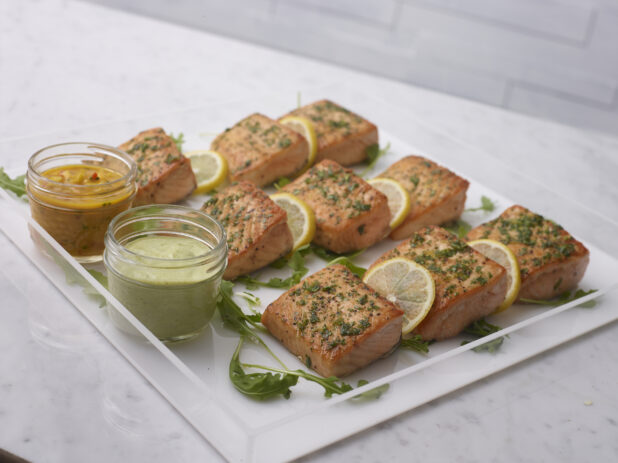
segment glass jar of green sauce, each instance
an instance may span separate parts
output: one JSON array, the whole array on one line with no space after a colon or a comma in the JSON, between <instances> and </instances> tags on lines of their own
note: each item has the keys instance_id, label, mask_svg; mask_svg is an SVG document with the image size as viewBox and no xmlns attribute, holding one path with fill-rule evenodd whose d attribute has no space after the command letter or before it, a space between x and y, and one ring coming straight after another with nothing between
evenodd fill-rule
<instances>
[{"instance_id":1,"label":"glass jar of green sauce","mask_svg":"<svg viewBox=\"0 0 618 463\"><path fill-rule=\"evenodd\" d=\"M227 262L227 248L225 232L221 224L207 214L186 207L171 205L141 206L121 213L112 220L105 237L104 263L107 269L110 292L161 341L169 343L187 340L199 335L210 321L215 309L221 281ZM109 315L119 328L131 331L128 323L120 313L112 308Z\"/></svg>"}]
</instances>

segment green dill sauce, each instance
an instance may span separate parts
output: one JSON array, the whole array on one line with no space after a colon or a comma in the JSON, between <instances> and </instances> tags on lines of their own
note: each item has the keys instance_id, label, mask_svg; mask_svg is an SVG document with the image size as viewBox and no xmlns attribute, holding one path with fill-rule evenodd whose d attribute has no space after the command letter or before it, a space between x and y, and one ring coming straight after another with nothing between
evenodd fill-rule
<instances>
[{"instance_id":1,"label":"green dill sauce","mask_svg":"<svg viewBox=\"0 0 618 463\"><path fill-rule=\"evenodd\" d=\"M198 335L209 323L214 313L220 285L226 262L227 250L225 244L210 243L191 233L159 229L155 232L137 233L127 240L113 241L109 231L106 240L105 264L108 270L109 290L123 305L157 337L164 342L175 342L190 339ZM117 327L131 331L127 322L119 312L112 310L110 314ZM123 221L111 224L122 230ZM177 216L170 216L170 224L175 227L177 222L172 222ZM180 206L165 206L171 208L180 209ZM222 230L220 238L224 239L225 234Z\"/></svg>"}]
</instances>

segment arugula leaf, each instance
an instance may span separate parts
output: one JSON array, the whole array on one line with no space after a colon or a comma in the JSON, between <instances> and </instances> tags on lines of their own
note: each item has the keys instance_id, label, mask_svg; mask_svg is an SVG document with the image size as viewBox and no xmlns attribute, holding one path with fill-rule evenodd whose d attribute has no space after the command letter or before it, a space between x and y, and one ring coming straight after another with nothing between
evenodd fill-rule
<instances>
[{"instance_id":1,"label":"arugula leaf","mask_svg":"<svg viewBox=\"0 0 618 463\"><path fill-rule=\"evenodd\" d=\"M261 306L261 302L260 298L250 293L245 291L244 291L233 293L237 296L241 297L247 301L249 305L249 307L257 307Z\"/></svg>"},{"instance_id":2,"label":"arugula leaf","mask_svg":"<svg viewBox=\"0 0 618 463\"><path fill-rule=\"evenodd\" d=\"M365 268L355 265L348 257L344 256L340 256L332 260L327 264L328 266L336 264L340 264L346 267L353 273L357 276L362 279L367 270Z\"/></svg>"},{"instance_id":3,"label":"arugula leaf","mask_svg":"<svg viewBox=\"0 0 618 463\"><path fill-rule=\"evenodd\" d=\"M231 359L229 366L229 376L230 380L236 389L243 394L257 400L264 400L281 395L287 399L291 396L291 392L290 388L298 383L298 376L294 375L289 375L284 372L275 374L269 373L246 373L243 369L240 360L240 351L244 341L244 336L241 335L238 345Z\"/></svg>"},{"instance_id":4,"label":"arugula leaf","mask_svg":"<svg viewBox=\"0 0 618 463\"><path fill-rule=\"evenodd\" d=\"M571 291L567 291L561 294L558 298L551 300L539 300L523 298L519 299L522 302L540 305L559 306L575 300L598 291L599 290L593 289L587 291L582 289L578 289L571 294ZM578 305L578 307L589 308L593 308L596 304L596 300L591 300Z\"/></svg>"},{"instance_id":5,"label":"arugula leaf","mask_svg":"<svg viewBox=\"0 0 618 463\"><path fill-rule=\"evenodd\" d=\"M220 288L220 292L217 304L220 314L225 325L243 335L247 335L252 340L256 341L268 349L261 339L251 330L251 326L259 329L260 318L260 314L245 314L238 304L233 300L233 291L234 283L226 280L222 280Z\"/></svg>"},{"instance_id":6,"label":"arugula leaf","mask_svg":"<svg viewBox=\"0 0 618 463\"><path fill-rule=\"evenodd\" d=\"M478 339L501 330L502 328L496 325L491 324L483 318L476 321L469 325L464 331L464 333L474 336ZM486 351L491 353L495 353L500 348L504 341L505 336L503 336L478 346L472 349L476 352ZM463 341L461 345L467 344L472 341Z\"/></svg>"},{"instance_id":7,"label":"arugula leaf","mask_svg":"<svg viewBox=\"0 0 618 463\"><path fill-rule=\"evenodd\" d=\"M349 253L343 254L337 254L333 252L312 243L309 250L315 254L319 258L327 262L330 262L335 259L342 257L346 257L350 259L358 256L363 253L367 249L363 249Z\"/></svg>"},{"instance_id":8,"label":"arugula leaf","mask_svg":"<svg viewBox=\"0 0 618 463\"><path fill-rule=\"evenodd\" d=\"M412 337L406 338L402 338L400 343L400 347L411 350L421 353L429 353L429 347L430 341L424 341L420 335L413 335Z\"/></svg>"},{"instance_id":9,"label":"arugula leaf","mask_svg":"<svg viewBox=\"0 0 618 463\"><path fill-rule=\"evenodd\" d=\"M289 375L293 375L318 384L324 388L324 393L325 397L330 398L334 394L342 394L354 389L352 386L342 381L338 378L334 376L324 378L320 376L314 375L299 369L297 370L285 370L252 364L242 364L246 367L255 368Z\"/></svg>"},{"instance_id":10,"label":"arugula leaf","mask_svg":"<svg viewBox=\"0 0 618 463\"><path fill-rule=\"evenodd\" d=\"M383 394L389 389L390 385L387 383L382 385L381 385L353 397L353 399L361 401L375 400L380 398L382 394ZM363 386L369 383L367 380L362 380L362 379L358 381L357 387Z\"/></svg>"},{"instance_id":11,"label":"arugula leaf","mask_svg":"<svg viewBox=\"0 0 618 463\"><path fill-rule=\"evenodd\" d=\"M283 279L279 277L274 277L266 282L261 281L256 278L247 275L239 277L235 280L242 283L250 290L256 289L261 286L264 287L288 289L300 282L302 278L308 271L308 269L305 265L304 250L299 249L288 259L287 259L283 265L281 260L276 261L270 266L278 266L275 268L283 268L284 265L292 269L292 274L290 277Z\"/></svg>"},{"instance_id":12,"label":"arugula leaf","mask_svg":"<svg viewBox=\"0 0 618 463\"><path fill-rule=\"evenodd\" d=\"M481 205L480 207L472 208L465 209L465 212L483 211L487 212L491 212L495 210L496 205L494 201L493 201L489 198L485 196L481 196Z\"/></svg>"},{"instance_id":13,"label":"arugula leaf","mask_svg":"<svg viewBox=\"0 0 618 463\"><path fill-rule=\"evenodd\" d=\"M170 133L170 138L172 138L177 147L178 151L182 153L182 147L185 142L184 136L184 132L179 132L178 136L174 136L173 133Z\"/></svg>"},{"instance_id":14,"label":"arugula leaf","mask_svg":"<svg viewBox=\"0 0 618 463\"><path fill-rule=\"evenodd\" d=\"M443 228L452 233L458 236L458 238L463 239L471 229L471 225L463 220L459 219L448 224L442 225Z\"/></svg>"},{"instance_id":15,"label":"arugula leaf","mask_svg":"<svg viewBox=\"0 0 618 463\"><path fill-rule=\"evenodd\" d=\"M273 186L278 190L280 190L285 186L291 182L292 181L288 178L286 177L282 177L273 183Z\"/></svg>"},{"instance_id":16,"label":"arugula leaf","mask_svg":"<svg viewBox=\"0 0 618 463\"><path fill-rule=\"evenodd\" d=\"M13 192L15 194L19 197L21 197L26 194L25 181L26 174L18 176L14 179L11 179L8 174L6 174L3 167L0 167L0 188Z\"/></svg>"},{"instance_id":17,"label":"arugula leaf","mask_svg":"<svg viewBox=\"0 0 618 463\"><path fill-rule=\"evenodd\" d=\"M232 298L234 284L229 281L223 280L221 285L220 296L217 302L218 309L224 323L228 327L240 333L241 338L230 362L229 371L229 376L236 389L242 393L259 400L281 395L287 398L291 393L290 388L297 383L298 378L303 378L321 385L325 389L325 397L330 397L334 394L342 394L354 388L336 377L323 378L301 370L289 370L256 333L255 329L260 327L259 322L259 314L249 315L245 314ZM245 338L249 339L264 347L271 356L281 365L282 369L250 364L242 364L239 359L241 348ZM270 373L246 373L242 367L255 368L265 370Z\"/></svg>"},{"instance_id":18,"label":"arugula leaf","mask_svg":"<svg viewBox=\"0 0 618 463\"><path fill-rule=\"evenodd\" d=\"M366 168L361 172L360 176L365 177L374 167L378 160L390 150L390 141L385 147L381 149L377 143L371 145L366 148L367 160L366 159L367 164Z\"/></svg>"}]
</instances>

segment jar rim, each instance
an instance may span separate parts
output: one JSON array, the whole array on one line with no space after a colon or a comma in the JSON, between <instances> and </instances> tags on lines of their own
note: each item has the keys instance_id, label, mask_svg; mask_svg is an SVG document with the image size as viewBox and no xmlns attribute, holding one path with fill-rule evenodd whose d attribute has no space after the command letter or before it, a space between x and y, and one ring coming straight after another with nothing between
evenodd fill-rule
<instances>
[{"instance_id":1,"label":"jar rim","mask_svg":"<svg viewBox=\"0 0 618 463\"><path fill-rule=\"evenodd\" d=\"M134 159L128 153L115 147L95 142L65 142L46 146L33 153L28 161L28 177L32 176L38 184L43 179L48 185L65 186L71 186L73 193L80 191L85 194L89 191L102 188L100 186L111 187L117 185L122 188L129 180L137 178L137 165ZM43 176L35 164L35 159L46 151L64 146L81 146L87 149L99 149L105 151L109 154L115 156L124 162L129 168L127 172L117 179L100 184L86 185L78 185L55 181ZM87 152L83 153L76 152L72 153L69 152L50 155L49 158L83 154L96 154Z\"/></svg>"},{"instance_id":2,"label":"jar rim","mask_svg":"<svg viewBox=\"0 0 618 463\"><path fill-rule=\"evenodd\" d=\"M150 204L131 208L116 215L109 224L106 234L106 243L108 239L115 248L120 248L124 254L141 258L149 261L163 263L167 262L181 264L183 263L199 265L206 259L210 259L222 255L227 256L227 239L225 229L221 223L209 214L193 208L171 204ZM199 255L185 258L166 258L149 256L138 252L133 251L127 248L117 240L114 232L118 224L130 214L138 213L153 208L162 208L151 215L145 215L137 217L139 219L150 219L157 218L175 211L181 214L191 213L196 215L196 218L202 218L212 222L216 229L217 235L213 234L217 240L217 244L204 253ZM106 246L106 253L109 247ZM150 234L159 234L155 232Z\"/></svg>"}]
</instances>

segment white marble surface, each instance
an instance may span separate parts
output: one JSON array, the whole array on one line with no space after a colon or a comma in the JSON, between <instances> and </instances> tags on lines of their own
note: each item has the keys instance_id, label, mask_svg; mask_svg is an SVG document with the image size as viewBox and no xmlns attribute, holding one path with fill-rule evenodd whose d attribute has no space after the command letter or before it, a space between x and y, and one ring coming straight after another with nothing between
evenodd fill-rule
<instances>
[{"instance_id":1,"label":"white marble surface","mask_svg":"<svg viewBox=\"0 0 618 463\"><path fill-rule=\"evenodd\" d=\"M6 1L0 3L0 138L10 138L226 101L279 90L294 95L296 90L347 81L375 96L411 109L431 126L482 149L564 194L618 221L617 140L563 127L266 49L74 1ZM74 310L1 234L0 251L3 262L0 288L0 446L36 462L135 462L218 461L222 457L173 410L76 311L69 326L54 326L54 310ZM618 327L614 324L526 362L306 457L306 461L556 461L610 461L618 458L618 335ZM21 168L26 160L10 152L1 152L0 165ZM54 328L52 332L40 331L45 324ZM117 405L128 413L119 416Z\"/></svg>"}]
</instances>

